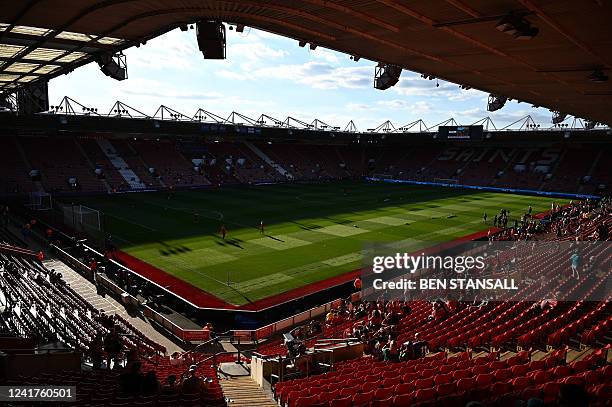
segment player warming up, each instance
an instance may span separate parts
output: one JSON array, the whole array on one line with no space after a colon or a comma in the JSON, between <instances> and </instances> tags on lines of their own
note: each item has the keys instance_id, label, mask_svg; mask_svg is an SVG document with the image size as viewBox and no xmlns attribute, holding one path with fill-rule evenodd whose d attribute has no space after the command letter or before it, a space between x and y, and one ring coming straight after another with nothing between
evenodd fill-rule
<instances>
[{"instance_id":1,"label":"player warming up","mask_svg":"<svg viewBox=\"0 0 612 407\"><path fill-rule=\"evenodd\" d=\"M264 228L264 224L262 219L260 222L259 228L260 234L264 234L265 233Z\"/></svg>"},{"instance_id":2,"label":"player warming up","mask_svg":"<svg viewBox=\"0 0 612 407\"><path fill-rule=\"evenodd\" d=\"M225 225L221 225L220 232L221 235L223 240L225 240L227 232L227 228L226 230Z\"/></svg>"}]
</instances>

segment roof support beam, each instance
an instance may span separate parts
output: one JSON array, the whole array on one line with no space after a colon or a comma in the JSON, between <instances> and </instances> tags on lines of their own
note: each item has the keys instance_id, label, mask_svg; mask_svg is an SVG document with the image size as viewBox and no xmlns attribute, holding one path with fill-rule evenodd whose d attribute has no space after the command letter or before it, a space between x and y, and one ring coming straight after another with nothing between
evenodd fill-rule
<instances>
[{"instance_id":1,"label":"roof support beam","mask_svg":"<svg viewBox=\"0 0 612 407\"><path fill-rule=\"evenodd\" d=\"M460 0L445 0L446 2L463 11L469 15L475 18L476 18L480 17L480 13L471 7Z\"/></svg>"},{"instance_id":2,"label":"roof support beam","mask_svg":"<svg viewBox=\"0 0 612 407\"><path fill-rule=\"evenodd\" d=\"M26 47L38 41L42 37L34 35L10 32L5 35L2 41L2 43L13 45L26 46ZM75 46L86 43L88 41L82 41L59 38L55 38L50 40L49 40L44 44L45 48L65 50L71 49ZM117 47L107 44L102 44L98 42L91 46L85 47L82 52L89 53L98 52L101 50L111 50Z\"/></svg>"},{"instance_id":3,"label":"roof support beam","mask_svg":"<svg viewBox=\"0 0 612 407\"><path fill-rule=\"evenodd\" d=\"M518 0L518 2L538 16L542 20L551 27L575 45L595 58L603 62L607 68L612 68L612 64L584 43L571 34L545 13L543 9L539 7L530 0Z\"/></svg>"},{"instance_id":4,"label":"roof support beam","mask_svg":"<svg viewBox=\"0 0 612 407\"><path fill-rule=\"evenodd\" d=\"M488 45L481 41L467 35L448 26L437 26L436 21L402 4L397 3L393 0L376 0L379 2L397 10L420 21L428 26L437 28L450 34L462 40L501 57L507 58L515 63L528 67L534 72L538 72L538 68L530 63L520 58L510 55L503 51ZM572 87L569 83L556 75L549 73L543 73L565 86ZM581 92L574 88L576 92L580 93Z\"/></svg>"},{"instance_id":5,"label":"roof support beam","mask_svg":"<svg viewBox=\"0 0 612 407\"><path fill-rule=\"evenodd\" d=\"M49 64L48 60L35 59L25 57L27 58L22 58L17 61L18 62L23 63L27 63L40 65L44 65ZM54 64L52 65L64 66L69 64L70 63L57 61L52 63ZM0 62L3 62L8 61L12 58L6 57L0 57Z\"/></svg>"}]
</instances>

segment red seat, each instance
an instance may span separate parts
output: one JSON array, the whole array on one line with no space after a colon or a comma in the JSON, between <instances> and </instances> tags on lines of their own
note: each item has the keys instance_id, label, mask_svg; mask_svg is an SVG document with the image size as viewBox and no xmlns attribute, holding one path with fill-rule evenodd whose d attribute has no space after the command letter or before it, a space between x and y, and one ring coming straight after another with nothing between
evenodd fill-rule
<instances>
[{"instance_id":1,"label":"red seat","mask_svg":"<svg viewBox=\"0 0 612 407\"><path fill-rule=\"evenodd\" d=\"M435 399L436 395L436 392L434 388L426 388L422 389L418 389L415 393L415 401L418 402L426 401Z\"/></svg>"},{"instance_id":2,"label":"red seat","mask_svg":"<svg viewBox=\"0 0 612 407\"><path fill-rule=\"evenodd\" d=\"M479 374L476 378L476 383L477 387L481 388L483 387L487 387L492 383L494 382L494 378L493 374L488 373L486 374Z\"/></svg>"},{"instance_id":3,"label":"red seat","mask_svg":"<svg viewBox=\"0 0 612 407\"><path fill-rule=\"evenodd\" d=\"M602 379L602 374L598 371L588 370L590 371L587 371L582 374L584 378L586 383L590 385L591 384L596 384L601 383Z\"/></svg>"},{"instance_id":4,"label":"red seat","mask_svg":"<svg viewBox=\"0 0 612 407\"><path fill-rule=\"evenodd\" d=\"M372 407L392 407L393 405L393 397L389 397L389 398L382 400L376 400L372 401L371 406Z\"/></svg>"},{"instance_id":5,"label":"red seat","mask_svg":"<svg viewBox=\"0 0 612 407\"><path fill-rule=\"evenodd\" d=\"M581 360L581 361L574 362L571 366L572 370L576 373L580 373L586 371L590 369L591 365L590 361L585 360Z\"/></svg>"},{"instance_id":6,"label":"red seat","mask_svg":"<svg viewBox=\"0 0 612 407\"><path fill-rule=\"evenodd\" d=\"M295 407L309 407L314 405L317 404L318 400L318 396L310 395L312 396L304 397L300 397L296 400L295 405Z\"/></svg>"},{"instance_id":7,"label":"red seat","mask_svg":"<svg viewBox=\"0 0 612 407\"><path fill-rule=\"evenodd\" d=\"M472 377L471 372L468 370L458 370L454 372L453 372L452 376L454 380L458 380L464 378L468 378Z\"/></svg>"},{"instance_id":8,"label":"red seat","mask_svg":"<svg viewBox=\"0 0 612 407\"><path fill-rule=\"evenodd\" d=\"M512 374L514 377L518 377L523 376L529 372L529 365L525 364L520 364L522 365L516 365L511 368Z\"/></svg>"},{"instance_id":9,"label":"red seat","mask_svg":"<svg viewBox=\"0 0 612 407\"><path fill-rule=\"evenodd\" d=\"M506 381L512 378L513 377L511 369L507 368L505 369L498 370L493 373L496 380L497 381Z\"/></svg>"},{"instance_id":10,"label":"red seat","mask_svg":"<svg viewBox=\"0 0 612 407\"><path fill-rule=\"evenodd\" d=\"M411 383L406 383L398 384L395 388L395 394L397 395L401 395L410 393L414 391L415 387L414 382L409 382Z\"/></svg>"},{"instance_id":11,"label":"red seat","mask_svg":"<svg viewBox=\"0 0 612 407\"><path fill-rule=\"evenodd\" d=\"M493 361L488 364L488 365L491 370L492 371L493 371L506 368L507 366L507 362L505 361Z\"/></svg>"},{"instance_id":12,"label":"red seat","mask_svg":"<svg viewBox=\"0 0 612 407\"><path fill-rule=\"evenodd\" d=\"M304 396L307 396L307 394L305 394L300 390L292 390L294 391L290 391L287 398L287 401L290 406L294 406L297 399Z\"/></svg>"},{"instance_id":13,"label":"red seat","mask_svg":"<svg viewBox=\"0 0 612 407\"><path fill-rule=\"evenodd\" d=\"M366 406L373 400L374 396L374 391L368 391L370 392L358 393L353 396L353 406L357 407L358 406Z\"/></svg>"},{"instance_id":14,"label":"red seat","mask_svg":"<svg viewBox=\"0 0 612 407\"><path fill-rule=\"evenodd\" d=\"M523 377L519 377L515 378L512 382L513 387L515 391L521 391L528 387L533 383L531 379L525 376Z\"/></svg>"},{"instance_id":15,"label":"red seat","mask_svg":"<svg viewBox=\"0 0 612 407\"><path fill-rule=\"evenodd\" d=\"M564 365L560 366L559 366L554 369L554 374L556 378L563 378L570 375L572 372L571 367Z\"/></svg>"},{"instance_id":16,"label":"red seat","mask_svg":"<svg viewBox=\"0 0 612 407\"><path fill-rule=\"evenodd\" d=\"M352 397L348 397L344 398L341 398L332 400L330 403L330 407L352 407L353 402Z\"/></svg>"},{"instance_id":17,"label":"red seat","mask_svg":"<svg viewBox=\"0 0 612 407\"><path fill-rule=\"evenodd\" d=\"M538 387L527 387L521 392L521 396L523 400L528 400L532 398L541 398L542 390Z\"/></svg>"},{"instance_id":18,"label":"red seat","mask_svg":"<svg viewBox=\"0 0 612 407\"><path fill-rule=\"evenodd\" d=\"M340 390L340 397L344 398L347 397L351 397L357 393L357 388L345 388Z\"/></svg>"},{"instance_id":19,"label":"red seat","mask_svg":"<svg viewBox=\"0 0 612 407\"><path fill-rule=\"evenodd\" d=\"M491 394L500 395L506 394L512 392L512 388L513 389L511 384L505 381L501 382L497 382L492 384L490 388L490 392Z\"/></svg>"},{"instance_id":20,"label":"red seat","mask_svg":"<svg viewBox=\"0 0 612 407\"><path fill-rule=\"evenodd\" d=\"M413 403L414 397L414 392L413 392L406 394L396 395L393 400L393 405L396 407L411 407ZM330 407L334 407L336 406L332 406Z\"/></svg>"},{"instance_id":21,"label":"red seat","mask_svg":"<svg viewBox=\"0 0 612 407\"><path fill-rule=\"evenodd\" d=\"M425 369L421 371L421 378L428 378L432 377L437 373L436 370L437 369Z\"/></svg>"},{"instance_id":22,"label":"red seat","mask_svg":"<svg viewBox=\"0 0 612 407\"><path fill-rule=\"evenodd\" d=\"M451 373L457 368L453 365L444 365L439 368L439 373L444 374Z\"/></svg>"},{"instance_id":23,"label":"red seat","mask_svg":"<svg viewBox=\"0 0 612 407\"><path fill-rule=\"evenodd\" d=\"M437 386L436 386L435 390L438 397L444 397L453 394L457 391L457 387L456 383L444 383Z\"/></svg>"},{"instance_id":24,"label":"red seat","mask_svg":"<svg viewBox=\"0 0 612 407\"><path fill-rule=\"evenodd\" d=\"M538 370L542 370L546 368L546 365L544 360L540 360L536 361L531 361L529 364L529 370L531 371Z\"/></svg>"},{"instance_id":25,"label":"red seat","mask_svg":"<svg viewBox=\"0 0 612 407\"><path fill-rule=\"evenodd\" d=\"M532 375L534 383L537 384L543 384L549 382L552 378L552 374L547 371L543 370L539 370L539 371L534 372L534 374Z\"/></svg>"},{"instance_id":26,"label":"red seat","mask_svg":"<svg viewBox=\"0 0 612 407\"><path fill-rule=\"evenodd\" d=\"M427 379L422 379L416 380L415 385L415 389L420 390L418 389L423 389L430 388L434 386L434 379L432 378L425 378Z\"/></svg>"},{"instance_id":27,"label":"red seat","mask_svg":"<svg viewBox=\"0 0 612 407\"><path fill-rule=\"evenodd\" d=\"M476 381L472 378L470 377L466 377L468 378L462 378L457 381L457 387L458 391L468 391L474 389L476 385Z\"/></svg>"},{"instance_id":28,"label":"red seat","mask_svg":"<svg viewBox=\"0 0 612 407\"><path fill-rule=\"evenodd\" d=\"M490 372L490 369L488 365L475 365L471 370L473 374L474 375L485 374Z\"/></svg>"},{"instance_id":29,"label":"red seat","mask_svg":"<svg viewBox=\"0 0 612 407\"><path fill-rule=\"evenodd\" d=\"M453 379L451 374L438 374L440 375L435 376L434 380L435 384L441 384L450 383L452 380Z\"/></svg>"},{"instance_id":30,"label":"red seat","mask_svg":"<svg viewBox=\"0 0 612 407\"><path fill-rule=\"evenodd\" d=\"M489 361L489 359L485 357L479 357L472 360L475 366L476 365L483 365L488 363Z\"/></svg>"},{"instance_id":31,"label":"red seat","mask_svg":"<svg viewBox=\"0 0 612 407\"><path fill-rule=\"evenodd\" d=\"M375 390L374 395L374 399L377 400L381 400L389 398L389 396L393 394L394 392L394 388L383 388Z\"/></svg>"},{"instance_id":32,"label":"red seat","mask_svg":"<svg viewBox=\"0 0 612 407\"><path fill-rule=\"evenodd\" d=\"M585 380L583 376L580 376L575 375L567 377L563 380L564 383L569 384L573 384L581 386L584 386L585 384Z\"/></svg>"},{"instance_id":33,"label":"red seat","mask_svg":"<svg viewBox=\"0 0 612 407\"><path fill-rule=\"evenodd\" d=\"M546 383L543 387L543 394L545 403L549 403L556 400L559 392L560 386L560 384L556 382L548 382L550 383Z\"/></svg>"},{"instance_id":34,"label":"red seat","mask_svg":"<svg viewBox=\"0 0 612 407\"><path fill-rule=\"evenodd\" d=\"M374 381L376 382L369 382L363 383L363 385L361 387L361 391L365 393L376 390L376 389L380 388L380 384L382 384L378 381Z\"/></svg>"},{"instance_id":35,"label":"red seat","mask_svg":"<svg viewBox=\"0 0 612 407\"><path fill-rule=\"evenodd\" d=\"M417 373L406 373L402 378L402 382L405 383L413 382L419 378L421 376Z\"/></svg>"},{"instance_id":36,"label":"red seat","mask_svg":"<svg viewBox=\"0 0 612 407\"><path fill-rule=\"evenodd\" d=\"M394 377L396 378L390 378L383 380L382 385L383 388L388 388L393 387L399 384L400 384L401 381L399 377Z\"/></svg>"}]
</instances>

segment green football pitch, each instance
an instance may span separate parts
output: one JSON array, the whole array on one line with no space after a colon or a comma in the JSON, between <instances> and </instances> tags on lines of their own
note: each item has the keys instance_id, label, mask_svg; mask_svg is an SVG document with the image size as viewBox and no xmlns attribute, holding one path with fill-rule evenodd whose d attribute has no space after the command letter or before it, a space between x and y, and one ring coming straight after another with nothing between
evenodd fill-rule
<instances>
[{"instance_id":1,"label":"green football pitch","mask_svg":"<svg viewBox=\"0 0 612 407\"><path fill-rule=\"evenodd\" d=\"M415 250L433 242L446 241L489 228L494 215L504 208L510 210L511 220L520 217L531 204L535 214L549 209L552 199L532 196L378 183L350 182L312 185L290 184L243 187L227 187L214 190L180 191L169 197L167 193L125 194L83 199L80 203L99 210L103 213L104 227L123 251L182 279L232 304L240 305L360 268L362 264L362 250L370 243L385 243L402 250ZM227 230L226 240L222 239L219 233L222 223ZM259 229L260 221L266 226L263 235ZM482 221L485 211L489 218L487 225Z\"/></svg>"}]
</instances>

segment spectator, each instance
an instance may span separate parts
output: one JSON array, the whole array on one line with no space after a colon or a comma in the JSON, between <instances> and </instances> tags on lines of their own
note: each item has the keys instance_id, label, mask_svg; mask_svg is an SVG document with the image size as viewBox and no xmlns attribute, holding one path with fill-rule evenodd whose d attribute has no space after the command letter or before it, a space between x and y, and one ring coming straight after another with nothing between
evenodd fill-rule
<instances>
[{"instance_id":1,"label":"spectator","mask_svg":"<svg viewBox=\"0 0 612 407\"><path fill-rule=\"evenodd\" d=\"M91 356L92 366L93 370L101 369L104 356L103 343L103 339L100 333L94 337L94 338L90 346L91 352Z\"/></svg>"},{"instance_id":2,"label":"spectator","mask_svg":"<svg viewBox=\"0 0 612 407\"><path fill-rule=\"evenodd\" d=\"M163 395L167 395L174 394L177 392L176 383L176 379L177 379L175 375L169 375L166 380L166 383L162 386L161 390L161 394Z\"/></svg>"},{"instance_id":3,"label":"spectator","mask_svg":"<svg viewBox=\"0 0 612 407\"><path fill-rule=\"evenodd\" d=\"M145 396L149 396L158 394L160 390L160 384L157 378L155 371L148 371L144 377L141 388L141 394Z\"/></svg>"},{"instance_id":4,"label":"spectator","mask_svg":"<svg viewBox=\"0 0 612 407\"><path fill-rule=\"evenodd\" d=\"M141 367L141 363L138 361L128 366L127 371L121 374L119 378L120 391L125 394L131 394L136 395L140 393L142 382L143 384L143 376L140 371Z\"/></svg>"},{"instance_id":5,"label":"spectator","mask_svg":"<svg viewBox=\"0 0 612 407\"><path fill-rule=\"evenodd\" d=\"M203 380L196 375L197 365L191 365L189 369L189 376L183 381L182 386L182 394L202 394L205 389L205 384Z\"/></svg>"},{"instance_id":6,"label":"spectator","mask_svg":"<svg viewBox=\"0 0 612 407\"><path fill-rule=\"evenodd\" d=\"M119 365L119 361L118 357L123 347L115 326L105 338L104 343L105 350L108 356L107 367L109 370L111 367L111 360L113 363L113 368L117 368Z\"/></svg>"},{"instance_id":7,"label":"spectator","mask_svg":"<svg viewBox=\"0 0 612 407\"><path fill-rule=\"evenodd\" d=\"M588 394L582 386L575 384L562 384L559 391L558 398L558 407L588 407L589 403L589 398Z\"/></svg>"},{"instance_id":8,"label":"spectator","mask_svg":"<svg viewBox=\"0 0 612 407\"><path fill-rule=\"evenodd\" d=\"M576 279L580 279L579 278L578 268L580 264L581 258L577 251L575 251L570 258L571 263L572 277L575 277Z\"/></svg>"}]
</instances>

